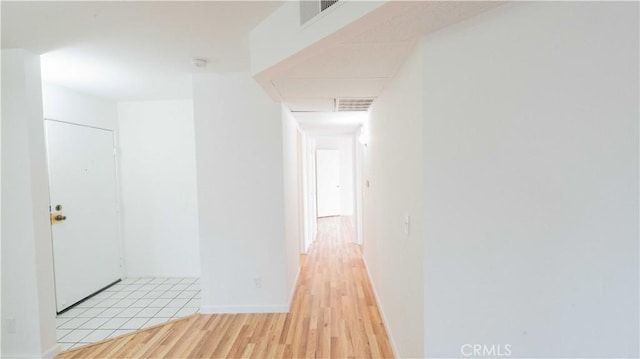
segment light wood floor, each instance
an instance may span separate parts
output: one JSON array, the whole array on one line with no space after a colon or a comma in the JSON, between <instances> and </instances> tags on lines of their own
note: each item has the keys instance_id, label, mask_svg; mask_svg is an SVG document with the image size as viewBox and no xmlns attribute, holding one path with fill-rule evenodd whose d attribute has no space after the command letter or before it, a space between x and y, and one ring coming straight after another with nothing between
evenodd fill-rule
<instances>
[{"instance_id":1,"label":"light wood floor","mask_svg":"<svg viewBox=\"0 0 640 359\"><path fill-rule=\"evenodd\" d=\"M81 358L371 358L392 358L393 354L374 298L358 245L351 243L349 223L343 217L321 218L318 224L318 238L311 248L302 268L290 313L272 314L243 314L195 315L101 342L69 350L58 355L58 359Z\"/></svg>"}]
</instances>

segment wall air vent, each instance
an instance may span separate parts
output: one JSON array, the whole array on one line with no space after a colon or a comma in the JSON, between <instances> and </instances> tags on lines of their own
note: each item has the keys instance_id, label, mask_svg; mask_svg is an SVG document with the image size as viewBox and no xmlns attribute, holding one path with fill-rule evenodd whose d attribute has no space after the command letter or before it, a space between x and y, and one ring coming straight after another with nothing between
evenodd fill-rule
<instances>
[{"instance_id":1,"label":"wall air vent","mask_svg":"<svg viewBox=\"0 0 640 359\"><path fill-rule=\"evenodd\" d=\"M357 111L367 111L374 100L374 98L336 98L336 112Z\"/></svg>"},{"instance_id":2,"label":"wall air vent","mask_svg":"<svg viewBox=\"0 0 640 359\"><path fill-rule=\"evenodd\" d=\"M310 20L326 10L337 3L340 0L300 0L300 24L302 25L306 23Z\"/></svg>"}]
</instances>

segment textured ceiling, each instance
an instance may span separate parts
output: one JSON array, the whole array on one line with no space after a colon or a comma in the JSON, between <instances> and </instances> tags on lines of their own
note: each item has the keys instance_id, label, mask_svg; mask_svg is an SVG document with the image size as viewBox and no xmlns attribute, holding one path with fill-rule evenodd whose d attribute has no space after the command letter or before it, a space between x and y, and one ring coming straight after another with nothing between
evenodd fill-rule
<instances>
[{"instance_id":1,"label":"textured ceiling","mask_svg":"<svg viewBox=\"0 0 640 359\"><path fill-rule=\"evenodd\" d=\"M308 56L302 61L295 59L292 66L284 70L280 69L275 77L271 78L267 86L273 86L277 94L293 111L333 111L333 97L377 97L382 91L385 85L395 74L414 48L418 40L425 35L499 5L499 2L462 2L452 1L430 2L396 2L392 1L341 30L345 35L336 34L334 38L340 39L325 47L314 56Z\"/></svg>"},{"instance_id":2,"label":"textured ceiling","mask_svg":"<svg viewBox=\"0 0 640 359\"><path fill-rule=\"evenodd\" d=\"M349 43L383 43L409 41L470 17L497 6L500 2L492 1L416 1L414 7L405 10L394 16L389 17L375 25L370 27L358 35L349 39Z\"/></svg>"},{"instance_id":3,"label":"textured ceiling","mask_svg":"<svg viewBox=\"0 0 640 359\"><path fill-rule=\"evenodd\" d=\"M289 78L371 78L392 77L395 73L397 65L405 59L414 47L414 42L405 41L403 42L363 43L347 43L337 45L329 52L310 59L304 63L291 69L285 76Z\"/></svg>"},{"instance_id":4,"label":"textured ceiling","mask_svg":"<svg viewBox=\"0 0 640 359\"><path fill-rule=\"evenodd\" d=\"M147 100L191 97L191 73L249 71L248 32L283 3L274 1L130 2L2 2L2 48L21 47L43 55L43 75L45 80L100 97L116 100ZM500 4L496 2L418 2L390 1L382 6L333 34L320 48L302 50L281 63L273 76L258 79L278 99L286 102L296 111L332 111L335 97L376 97L401 66L421 36L467 18ZM205 57L211 61L205 69L195 69L190 62L192 57Z\"/></svg>"}]
</instances>

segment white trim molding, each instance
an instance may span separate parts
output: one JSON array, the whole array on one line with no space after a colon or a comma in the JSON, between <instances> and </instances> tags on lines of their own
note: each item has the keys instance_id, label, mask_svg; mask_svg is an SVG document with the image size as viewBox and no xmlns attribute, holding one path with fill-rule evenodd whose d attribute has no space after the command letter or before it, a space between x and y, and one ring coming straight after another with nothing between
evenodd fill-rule
<instances>
[{"instance_id":1,"label":"white trim molding","mask_svg":"<svg viewBox=\"0 0 640 359\"><path fill-rule=\"evenodd\" d=\"M372 288L377 307L380 312L385 330L389 339L393 353L395 358L399 358L401 357L398 353L393 335L388 325L387 326L387 321L385 313L381 305L381 301L379 299L376 288L371 275L364 255L362 255L362 259Z\"/></svg>"}]
</instances>

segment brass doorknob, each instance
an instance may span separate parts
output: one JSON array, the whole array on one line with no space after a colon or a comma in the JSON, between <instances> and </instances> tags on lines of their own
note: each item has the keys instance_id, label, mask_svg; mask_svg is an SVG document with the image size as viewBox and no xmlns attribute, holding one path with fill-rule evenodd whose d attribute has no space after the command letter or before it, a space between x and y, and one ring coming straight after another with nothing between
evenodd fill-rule
<instances>
[{"instance_id":1,"label":"brass doorknob","mask_svg":"<svg viewBox=\"0 0 640 359\"><path fill-rule=\"evenodd\" d=\"M52 225L60 223L63 221L64 221L68 218L66 216L58 212L54 212L50 213L50 221Z\"/></svg>"}]
</instances>

